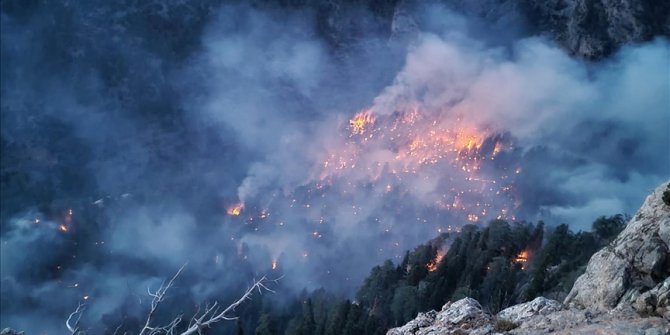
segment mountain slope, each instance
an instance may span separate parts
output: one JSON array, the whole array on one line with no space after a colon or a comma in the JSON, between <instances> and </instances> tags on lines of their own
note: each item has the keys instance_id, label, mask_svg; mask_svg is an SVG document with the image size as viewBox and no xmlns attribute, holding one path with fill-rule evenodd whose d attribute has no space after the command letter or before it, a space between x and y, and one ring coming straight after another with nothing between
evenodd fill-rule
<instances>
[{"instance_id":1,"label":"mountain slope","mask_svg":"<svg viewBox=\"0 0 670 335\"><path fill-rule=\"evenodd\" d=\"M502 332L513 334L591 334L599 332L610 334L667 334L670 330L670 254L668 247L670 240L670 205L664 202L662 195L670 189L670 183L664 183L649 196L636 214L615 240L592 257L584 274L578 278L564 304L540 297L532 301L510 307L494 316L484 310L476 300L467 298L445 304L440 312L420 313L418 317L401 327L389 330L388 335L451 334L490 334Z\"/></svg>"}]
</instances>

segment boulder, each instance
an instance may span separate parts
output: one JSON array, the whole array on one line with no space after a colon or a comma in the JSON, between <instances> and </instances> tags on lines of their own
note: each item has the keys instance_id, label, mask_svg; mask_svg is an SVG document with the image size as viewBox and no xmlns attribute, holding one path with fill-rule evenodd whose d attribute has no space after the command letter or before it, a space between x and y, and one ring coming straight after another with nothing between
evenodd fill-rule
<instances>
[{"instance_id":1,"label":"boulder","mask_svg":"<svg viewBox=\"0 0 670 335\"><path fill-rule=\"evenodd\" d=\"M417 317L401 327L392 329L387 332L387 335L404 335L415 334L419 329L431 326L434 323L437 312L433 310L425 313L419 313Z\"/></svg>"},{"instance_id":2,"label":"boulder","mask_svg":"<svg viewBox=\"0 0 670 335\"><path fill-rule=\"evenodd\" d=\"M564 304L581 308L588 308L600 310L609 310L615 308L621 302L629 304L639 297L651 304L653 299L647 295L643 298L643 294L664 281L670 276L670 263L669 248L666 240L670 226L670 207L662 201L662 193L667 187L664 183L653 192L646 200L640 209L615 240L611 244L594 254L589 262L585 273L577 279Z\"/></svg>"},{"instance_id":3,"label":"boulder","mask_svg":"<svg viewBox=\"0 0 670 335\"><path fill-rule=\"evenodd\" d=\"M491 316L484 312L480 304L477 300L467 297L452 303L450 302L444 305L441 312L437 315L436 320L439 323L449 325L454 325L461 324L467 321L475 320L484 318L488 320Z\"/></svg>"},{"instance_id":4,"label":"boulder","mask_svg":"<svg viewBox=\"0 0 670 335\"><path fill-rule=\"evenodd\" d=\"M560 302L542 297L538 297L532 301L512 306L503 310L497 314L498 319L502 319L516 323L520 323L536 315L545 315L561 310L563 306Z\"/></svg>"},{"instance_id":5,"label":"boulder","mask_svg":"<svg viewBox=\"0 0 670 335\"><path fill-rule=\"evenodd\" d=\"M464 298L455 302L449 302L445 304L440 312L432 311L425 313L421 313L413 320L401 327L390 329L386 335L431 335L454 334L463 334L482 335L491 334L493 327L492 323L493 317L488 313L484 311L477 300L470 298Z\"/></svg>"}]
</instances>

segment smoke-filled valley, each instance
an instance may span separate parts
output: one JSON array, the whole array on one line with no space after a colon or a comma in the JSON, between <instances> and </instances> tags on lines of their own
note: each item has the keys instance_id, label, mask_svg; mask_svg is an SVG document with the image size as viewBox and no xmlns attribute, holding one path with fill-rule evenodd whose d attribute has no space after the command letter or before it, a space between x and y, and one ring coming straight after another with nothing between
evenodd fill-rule
<instances>
[{"instance_id":1,"label":"smoke-filled valley","mask_svg":"<svg viewBox=\"0 0 670 335\"><path fill-rule=\"evenodd\" d=\"M335 301L353 299L364 308L374 308L378 302L365 300L360 288L373 286L371 269L389 259L382 269L401 272L409 261L422 270L407 288L437 282L455 239L464 250L480 231L505 239L504 257L517 260L516 277L531 283L529 249L542 255L545 267L566 259L541 248L563 243L574 259L562 274L570 284L593 252L626 225L621 214L633 214L650 190L670 178L670 66L668 6L647 0L636 22L587 21L578 28L546 19L546 8L526 2L385 1L199 1L190 2L2 1L1 96L1 293L0 326L24 330L29 334L66 333L65 321L81 301L88 306L81 320L89 334L113 334L116 327L134 334L140 328L151 302L145 289L156 289L184 265L155 322L167 324L179 313L188 318L214 299L225 305L241 295L256 277L274 278L269 291L236 308L241 322L222 322L213 330L232 335L238 328L252 333L275 312L282 331L298 331L287 324L305 297ZM378 333L407 320L423 308L433 308L460 287L453 286L425 306L413 306L376 325ZM558 291L556 282L533 293ZM570 240L550 241L557 231ZM626 34L613 36L621 24Z\"/></svg>"}]
</instances>

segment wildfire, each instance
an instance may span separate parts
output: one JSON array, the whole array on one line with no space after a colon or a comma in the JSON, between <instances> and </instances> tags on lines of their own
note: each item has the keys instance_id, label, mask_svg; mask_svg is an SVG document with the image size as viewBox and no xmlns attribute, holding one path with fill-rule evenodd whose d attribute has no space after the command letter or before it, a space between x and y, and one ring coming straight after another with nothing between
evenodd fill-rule
<instances>
[{"instance_id":1,"label":"wildfire","mask_svg":"<svg viewBox=\"0 0 670 335\"><path fill-rule=\"evenodd\" d=\"M521 204L513 198L513 176L521 171L516 166L507 174L497 167L491 167L491 162L499 154L513 148L510 141L459 116L446 114L439 110L424 110L415 106L387 113L374 114L371 109L366 109L354 115L340 141L330 143L326 149L320 169L313 173L321 190L323 185L339 183L342 194L356 191L357 184L380 183L378 187L382 196L393 191L414 188L418 178L434 178L431 183L437 184L436 191L441 192L434 201L437 207L447 211L463 212L466 219L472 222L482 222L489 218L497 217L503 219L511 216L503 208L517 207Z\"/></svg>"},{"instance_id":2,"label":"wildfire","mask_svg":"<svg viewBox=\"0 0 670 335\"><path fill-rule=\"evenodd\" d=\"M68 232L69 228L65 225L64 224L60 224L58 227L58 229L62 232Z\"/></svg>"},{"instance_id":3,"label":"wildfire","mask_svg":"<svg viewBox=\"0 0 670 335\"><path fill-rule=\"evenodd\" d=\"M429 262L426 266L429 272L432 272L436 270L440 262L445 255L446 254L443 250L439 250L437 253L435 258Z\"/></svg>"},{"instance_id":4,"label":"wildfire","mask_svg":"<svg viewBox=\"0 0 670 335\"><path fill-rule=\"evenodd\" d=\"M271 266L272 270L276 270L278 265L277 262L277 260L275 259L272 260L272 264Z\"/></svg>"},{"instance_id":5,"label":"wildfire","mask_svg":"<svg viewBox=\"0 0 670 335\"><path fill-rule=\"evenodd\" d=\"M227 214L233 216L239 216L244 208L244 203L239 202L241 203L237 203L227 208Z\"/></svg>"},{"instance_id":6,"label":"wildfire","mask_svg":"<svg viewBox=\"0 0 670 335\"><path fill-rule=\"evenodd\" d=\"M367 129L373 125L375 121L375 117L370 110L365 110L356 114L349 122L349 127L352 135L359 135L364 133Z\"/></svg>"},{"instance_id":7,"label":"wildfire","mask_svg":"<svg viewBox=\"0 0 670 335\"><path fill-rule=\"evenodd\" d=\"M523 250L525 251L521 251L514 259L513 262L519 264L521 264L522 268L522 270L525 270L526 269L526 265L528 261L529 257L529 253L527 250Z\"/></svg>"}]
</instances>

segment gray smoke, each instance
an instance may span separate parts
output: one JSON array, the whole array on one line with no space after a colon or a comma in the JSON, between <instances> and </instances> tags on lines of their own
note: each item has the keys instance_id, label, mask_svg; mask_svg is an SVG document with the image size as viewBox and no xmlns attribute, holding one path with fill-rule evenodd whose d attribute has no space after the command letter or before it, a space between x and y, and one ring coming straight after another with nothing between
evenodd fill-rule
<instances>
[{"instance_id":1,"label":"gray smoke","mask_svg":"<svg viewBox=\"0 0 670 335\"><path fill-rule=\"evenodd\" d=\"M398 113L416 107L422 120L415 129L426 129L429 120L446 129L462 121L486 134L488 143L499 141L506 146L495 158L482 163L479 178L508 181L511 190L498 195L486 188L463 197L461 201L491 203L490 212L477 220L484 222L504 207L518 219L570 224L574 229L587 229L596 216L634 212L650 189L669 177L670 115L669 43L664 39L627 47L604 61L591 63L571 57L547 39L511 34L501 41L479 22L438 7L407 9L392 35L379 29L385 21L364 8L348 4L323 28L322 7L289 8L272 5L222 5L203 3L117 7L105 2L94 4L49 3L2 8L2 225L0 230L2 297L1 324L34 333L63 333L65 317L85 295L89 306L85 318L94 333L112 332L118 322L136 323L147 307L146 286L154 287L188 261L188 265L164 311L166 317L195 311L195 305L215 299L230 301L255 275L283 276L277 299L320 286L350 296L372 266L386 259L400 257L406 249L467 223L469 212L444 210L438 203L474 185L450 165L416 166L417 173L394 175L388 171L399 168L397 142L375 137L362 147L352 142L349 120L364 108L390 123ZM356 150L356 166L324 178L324 162L333 153ZM245 202L239 217L226 214L228 207ZM477 154L489 157L494 147L484 143Z\"/></svg>"}]
</instances>

